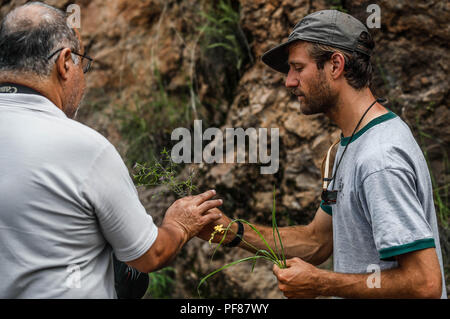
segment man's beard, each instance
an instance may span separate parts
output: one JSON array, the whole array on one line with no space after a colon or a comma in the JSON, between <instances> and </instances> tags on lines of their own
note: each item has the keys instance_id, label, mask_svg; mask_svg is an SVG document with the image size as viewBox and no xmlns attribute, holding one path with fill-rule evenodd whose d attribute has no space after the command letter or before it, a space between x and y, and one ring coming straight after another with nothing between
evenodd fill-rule
<instances>
[{"instance_id":1,"label":"man's beard","mask_svg":"<svg viewBox=\"0 0 450 319\"><path fill-rule=\"evenodd\" d=\"M66 114L68 118L72 119L76 119L77 115L81 105L84 98L84 92L81 93L81 97L79 97L79 92L75 91L69 96L68 102L70 113L68 114Z\"/></svg>"},{"instance_id":2,"label":"man's beard","mask_svg":"<svg viewBox=\"0 0 450 319\"><path fill-rule=\"evenodd\" d=\"M318 114L322 113L326 113L337 105L338 93L333 92L322 71L319 71L319 74L315 80L310 82L310 91L306 94L297 88L292 91L293 94L298 95L303 95L304 102L300 102L301 104L301 110L303 114L308 115Z\"/></svg>"}]
</instances>

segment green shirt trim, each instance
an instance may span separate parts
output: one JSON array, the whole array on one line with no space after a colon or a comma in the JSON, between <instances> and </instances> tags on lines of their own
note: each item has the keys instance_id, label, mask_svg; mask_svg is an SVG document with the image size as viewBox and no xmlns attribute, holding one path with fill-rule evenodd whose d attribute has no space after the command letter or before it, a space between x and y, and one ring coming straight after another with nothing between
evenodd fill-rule
<instances>
[{"instance_id":1,"label":"green shirt trim","mask_svg":"<svg viewBox=\"0 0 450 319\"><path fill-rule=\"evenodd\" d=\"M323 211L331 216L332 216L332 207L328 205L324 205L323 203L325 202L322 200L320 205L320 209L321 207Z\"/></svg>"},{"instance_id":2,"label":"green shirt trim","mask_svg":"<svg viewBox=\"0 0 450 319\"><path fill-rule=\"evenodd\" d=\"M393 257L399 255L411 252L428 248L435 248L435 242L434 238L427 238L425 239L421 239L407 244L386 248L379 250L380 259L385 260L389 260Z\"/></svg>"},{"instance_id":3,"label":"green shirt trim","mask_svg":"<svg viewBox=\"0 0 450 319\"><path fill-rule=\"evenodd\" d=\"M398 116L397 115L391 111L389 109L389 112L378 117L374 119L367 124L354 135L351 142L353 142L368 130L374 126L381 123L394 118ZM351 136L347 137L343 137L342 132L341 135L341 139L340 143L343 147L347 145L349 141Z\"/></svg>"}]
</instances>

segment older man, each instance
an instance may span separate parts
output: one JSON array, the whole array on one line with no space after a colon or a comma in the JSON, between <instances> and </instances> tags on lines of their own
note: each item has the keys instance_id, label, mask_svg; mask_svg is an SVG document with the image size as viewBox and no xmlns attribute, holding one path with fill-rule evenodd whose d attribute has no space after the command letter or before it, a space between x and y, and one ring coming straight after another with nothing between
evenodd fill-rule
<instances>
[{"instance_id":1,"label":"older man","mask_svg":"<svg viewBox=\"0 0 450 319\"><path fill-rule=\"evenodd\" d=\"M267 52L261 60L277 71L287 74L285 85L298 97L302 113L307 115L323 113L339 126L342 131L332 176L325 167L323 200L310 225L280 228L286 255L294 258L287 260L287 268L283 270L274 265L274 272L279 281L279 287L288 298L327 296L355 298L446 298L443 266L430 176L425 159L408 126L396 115L387 109L373 95L369 87L372 74L370 59L374 44L366 27L352 16L335 10L324 10L307 15L295 26L287 41ZM253 251L248 243L259 249L265 249L258 236L246 225L232 224L232 230L239 235L228 234L225 242L230 246L238 246ZM334 272L319 269L314 266L326 261L333 252ZM271 227L257 226L268 242L274 245ZM213 225L209 226L198 235L206 240ZM226 225L231 221L224 215L219 223Z\"/></svg>"},{"instance_id":2,"label":"older man","mask_svg":"<svg viewBox=\"0 0 450 319\"><path fill-rule=\"evenodd\" d=\"M89 71L92 59L86 56L79 33L68 27L64 12L40 3L30 3L14 10L5 17L0 26L0 263L0 298L116 298L112 253L120 260L143 272L149 272L160 268L173 258L183 245L203 227L218 218L220 213L208 211L221 204L221 200L209 200L215 195L214 191L176 201L167 211L161 226L157 227L140 202L127 169L115 148L100 134L73 120L85 89L85 73Z\"/></svg>"}]
</instances>

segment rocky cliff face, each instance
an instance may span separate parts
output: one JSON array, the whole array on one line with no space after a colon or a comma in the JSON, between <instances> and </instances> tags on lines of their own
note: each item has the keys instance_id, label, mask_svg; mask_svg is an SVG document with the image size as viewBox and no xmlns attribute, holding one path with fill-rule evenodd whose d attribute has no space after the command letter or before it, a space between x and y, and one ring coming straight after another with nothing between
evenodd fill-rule
<instances>
[{"instance_id":1,"label":"rocky cliff face","mask_svg":"<svg viewBox=\"0 0 450 319\"><path fill-rule=\"evenodd\" d=\"M208 21L200 12L209 12L216 2L195 0L143 0L85 1L76 1L81 7L81 33L87 48L96 61L94 70L88 77L88 92L85 105L80 113L80 120L103 134L125 154L129 146L118 124L115 110L119 108L135 112L137 104L151 108L156 98L154 93L162 90L177 101L181 112L189 111L190 119L202 119L207 126L242 128L256 127L280 128L280 168L275 175L261 175L258 166L253 164L203 164L195 166L198 171L197 182L201 190L214 187L225 201L224 210L228 215L270 225L273 187L277 187L277 211L280 225L303 224L311 220L319 204L321 160L329 146L340 134L339 130L322 115L308 116L301 114L298 104L284 87L284 77L268 68L259 60L263 53L287 38L293 26L308 13L334 6L355 16L364 22L370 14L365 10L372 1L246 0L231 3L235 9L240 8L239 26L250 50L238 72L224 62L224 51L205 51L203 41L207 33L200 28ZM450 59L448 51L449 33L449 4L441 1L387 1L376 1L381 9L381 28L370 30L377 44L373 58L375 73L373 88L375 94L389 99L388 106L409 124L426 154L431 166L436 188L441 191L448 188L449 174L447 151L450 140L448 74ZM281 298L270 265L260 263L250 276L250 265L242 264L223 272L211 280L207 290L210 297ZM207 243L194 239L183 250L173 264L176 270L176 288L172 297L196 297L195 287L202 276L225 263L250 254L238 250L224 249L212 263L209 259L211 249ZM158 223L174 198L169 196L159 201L151 200L151 191L140 189L141 200ZM441 234L445 256L450 256L449 232L442 227ZM25 1L1 1L0 18L13 7ZM442 205L437 208L439 214L448 210L448 197L441 192ZM68 1L45 1L60 8L67 8ZM147 124L150 128L159 124L150 117Z\"/></svg>"}]
</instances>

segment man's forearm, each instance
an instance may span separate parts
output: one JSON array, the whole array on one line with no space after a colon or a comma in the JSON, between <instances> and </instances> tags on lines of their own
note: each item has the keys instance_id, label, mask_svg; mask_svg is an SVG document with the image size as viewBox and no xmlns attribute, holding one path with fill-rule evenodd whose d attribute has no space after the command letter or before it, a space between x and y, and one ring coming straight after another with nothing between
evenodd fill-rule
<instances>
[{"instance_id":1,"label":"man's forearm","mask_svg":"<svg viewBox=\"0 0 450 319\"><path fill-rule=\"evenodd\" d=\"M282 240L284 251L286 258L297 257L316 265L321 263L327 259L331 252L323 248L319 240L317 240L310 230L308 226L291 226L289 227L283 227L279 228L280 235ZM244 235L239 247L251 252L255 252L260 249L268 250L264 242L258 234L248 225L244 223ZM261 234L273 250L275 246L275 243L273 233L273 229L270 227L258 225L253 225ZM235 238L238 226L234 223L224 242L227 243L231 241ZM280 245L277 234L275 235L276 243L279 251L280 249Z\"/></svg>"},{"instance_id":2,"label":"man's forearm","mask_svg":"<svg viewBox=\"0 0 450 319\"><path fill-rule=\"evenodd\" d=\"M127 262L128 265L142 272L149 273L164 267L172 260L181 249L188 239L185 234L176 227L170 224L163 224L158 229L158 235L155 241L149 250L139 259L131 262Z\"/></svg>"},{"instance_id":3,"label":"man's forearm","mask_svg":"<svg viewBox=\"0 0 450 319\"><path fill-rule=\"evenodd\" d=\"M346 274L333 272L320 269L318 281L318 290L321 296L334 296L346 298L439 298L440 294L436 294L436 289L429 289L426 278L414 278L400 268L396 268L379 272L378 274L374 273L370 274Z\"/></svg>"},{"instance_id":4,"label":"man's forearm","mask_svg":"<svg viewBox=\"0 0 450 319\"><path fill-rule=\"evenodd\" d=\"M164 267L172 261L176 256L189 239L186 234L177 227L173 225L167 223L163 223L159 228L159 234L157 240L154 245L150 250L153 269L150 271L154 271Z\"/></svg>"},{"instance_id":5,"label":"man's forearm","mask_svg":"<svg viewBox=\"0 0 450 319\"><path fill-rule=\"evenodd\" d=\"M286 258L299 257L308 262L315 265L323 263L331 255L333 247L333 234L331 217L319 207L312 222L304 226L300 226L280 227L279 231L282 241ZM269 250L257 232L244 222L244 235L239 247L252 252L262 249ZM275 244L280 250L280 245L277 234L275 236L275 241L272 227L258 225L252 224L260 233L270 247L274 250ZM210 240L211 235L216 225L221 225L226 228L230 225L231 219L223 214L221 220L209 226L202 231L199 237L205 240ZM238 230L238 224L232 223L223 243L229 243L235 238ZM212 242L219 243L222 239L224 234L214 231L215 235Z\"/></svg>"},{"instance_id":6,"label":"man's forearm","mask_svg":"<svg viewBox=\"0 0 450 319\"><path fill-rule=\"evenodd\" d=\"M333 272L318 268L299 258L287 259L287 268L280 268L275 264L273 270L279 282L279 288L287 298L314 298L320 296L332 296L348 298L440 298L442 293L442 280L439 261L434 248L429 248L400 255L396 257L398 264L397 268L365 274L349 274Z\"/></svg>"}]
</instances>

